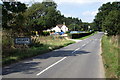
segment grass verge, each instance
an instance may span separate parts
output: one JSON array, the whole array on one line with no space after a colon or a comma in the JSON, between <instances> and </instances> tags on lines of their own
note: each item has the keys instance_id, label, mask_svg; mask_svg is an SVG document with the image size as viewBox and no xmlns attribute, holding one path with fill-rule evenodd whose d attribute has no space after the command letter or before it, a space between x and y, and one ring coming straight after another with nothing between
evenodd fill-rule
<instances>
[{"instance_id":1,"label":"grass verge","mask_svg":"<svg viewBox=\"0 0 120 80\"><path fill-rule=\"evenodd\" d=\"M119 56L117 55L120 55L119 53L120 49L118 46L119 42L118 43L118 38L112 37L114 36L109 37L107 36L103 36L102 41L102 51L103 61L105 69L105 74L107 78L118 78L119 77L120 79L120 74L119 63L118 65L119 61L118 63Z\"/></svg>"},{"instance_id":2,"label":"grass verge","mask_svg":"<svg viewBox=\"0 0 120 80\"><path fill-rule=\"evenodd\" d=\"M9 50L11 49L4 50L3 48L3 53L2 60L3 66L10 65L11 64L22 60L28 58L39 55L46 53L59 48L66 46L70 44L75 43L74 41L63 39L58 38L54 38L50 36L45 36L47 37L42 36L41 37L37 37L36 41L37 43L28 48L20 49L13 49Z\"/></svg>"}]
</instances>

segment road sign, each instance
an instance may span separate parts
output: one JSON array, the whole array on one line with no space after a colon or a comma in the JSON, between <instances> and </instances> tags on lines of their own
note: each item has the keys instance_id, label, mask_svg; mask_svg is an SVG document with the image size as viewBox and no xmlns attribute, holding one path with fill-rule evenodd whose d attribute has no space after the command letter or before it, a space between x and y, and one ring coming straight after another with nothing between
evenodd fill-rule
<instances>
[{"instance_id":1,"label":"road sign","mask_svg":"<svg viewBox=\"0 0 120 80\"><path fill-rule=\"evenodd\" d=\"M17 37L17 39L16 37L14 41L15 43L16 44L30 44L31 42L31 38L25 37Z\"/></svg>"}]
</instances>

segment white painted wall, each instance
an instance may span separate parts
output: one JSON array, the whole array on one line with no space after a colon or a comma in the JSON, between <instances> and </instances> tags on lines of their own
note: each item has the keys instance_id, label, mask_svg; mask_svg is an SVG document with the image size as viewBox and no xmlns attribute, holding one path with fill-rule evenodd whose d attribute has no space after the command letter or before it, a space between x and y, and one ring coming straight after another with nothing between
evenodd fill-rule
<instances>
[{"instance_id":1,"label":"white painted wall","mask_svg":"<svg viewBox=\"0 0 120 80\"><path fill-rule=\"evenodd\" d=\"M64 24L61 29L64 33L65 32L69 30L68 29Z\"/></svg>"},{"instance_id":2,"label":"white painted wall","mask_svg":"<svg viewBox=\"0 0 120 80\"><path fill-rule=\"evenodd\" d=\"M61 28L61 29L57 26L51 29L53 31L57 32L61 32L61 30L64 32L68 31L68 29L64 24Z\"/></svg>"},{"instance_id":3,"label":"white painted wall","mask_svg":"<svg viewBox=\"0 0 120 80\"><path fill-rule=\"evenodd\" d=\"M59 32L61 32L61 29L57 26L53 28L52 31Z\"/></svg>"}]
</instances>

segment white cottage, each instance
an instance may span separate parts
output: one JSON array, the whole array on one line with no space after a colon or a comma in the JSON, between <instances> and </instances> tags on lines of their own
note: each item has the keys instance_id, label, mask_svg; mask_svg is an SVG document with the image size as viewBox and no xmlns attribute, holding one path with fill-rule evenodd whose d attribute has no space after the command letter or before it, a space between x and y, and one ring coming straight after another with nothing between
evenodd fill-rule
<instances>
[{"instance_id":1,"label":"white cottage","mask_svg":"<svg viewBox=\"0 0 120 80\"><path fill-rule=\"evenodd\" d=\"M57 32L67 32L68 31L68 27L65 26L67 25L60 24L59 25L55 25L57 26L53 28L50 30Z\"/></svg>"}]
</instances>

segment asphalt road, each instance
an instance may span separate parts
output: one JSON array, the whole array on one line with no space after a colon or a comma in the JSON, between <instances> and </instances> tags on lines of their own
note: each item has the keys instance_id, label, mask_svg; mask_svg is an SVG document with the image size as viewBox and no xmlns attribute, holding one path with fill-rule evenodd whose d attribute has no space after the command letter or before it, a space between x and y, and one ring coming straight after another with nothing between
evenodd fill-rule
<instances>
[{"instance_id":1,"label":"asphalt road","mask_svg":"<svg viewBox=\"0 0 120 80\"><path fill-rule=\"evenodd\" d=\"M38 56L32 58L15 64L8 66L4 68L3 69L3 74L2 72L3 78L104 78L104 70L102 60L100 53L101 53L100 48L100 40L103 34L104 33L100 32L96 34L95 35L88 38L79 42L75 43L63 48L55 50L51 52Z\"/></svg>"}]
</instances>

